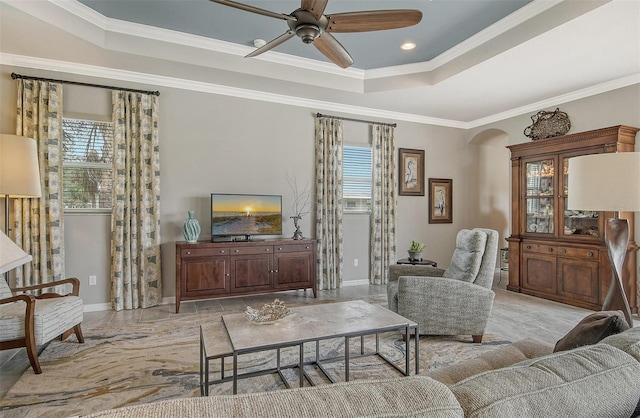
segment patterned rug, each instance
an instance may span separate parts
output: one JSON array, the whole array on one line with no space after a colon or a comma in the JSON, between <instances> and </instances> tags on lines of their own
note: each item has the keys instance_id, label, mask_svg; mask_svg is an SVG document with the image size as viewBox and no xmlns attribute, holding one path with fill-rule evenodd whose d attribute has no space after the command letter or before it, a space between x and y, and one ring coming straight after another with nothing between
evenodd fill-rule
<instances>
[{"instance_id":1,"label":"patterned rug","mask_svg":"<svg viewBox=\"0 0 640 418\"><path fill-rule=\"evenodd\" d=\"M199 325L221 320L220 313L173 315L168 319L99 327L85 330L85 344L78 344L74 336L63 342L56 340L50 343L39 357L43 373L36 376L30 367L0 402L1 415L13 417L65 417L86 414L112 408L174 398L200 396L199 379ZM483 344L474 344L469 337L420 337L420 367L421 373L471 358L509 342L495 335L485 335ZM350 363L350 380L356 380L399 376L398 372L374 356L355 359ZM238 393L278 390L284 387L277 374L239 380ZM404 368L404 343L400 333L386 333L380 337L381 351ZM239 368L245 373L275 365L275 352L262 352L239 357ZM344 338L322 341L320 348L322 357L344 354ZM337 381L344 381L344 362L336 362L326 367ZM211 386L210 395L231 393L231 381ZM298 350L282 350L282 363L295 362L298 357ZM320 373L309 370L315 382L321 384L327 381ZM315 344L308 344L309 353L305 345L305 357L315 357ZM293 384L298 384L296 371L292 369L287 375ZM375 337L367 337L365 346L370 349L375 347ZM357 352L360 339L352 339L351 353ZM219 361L213 361L212 372L219 372ZM411 357L412 374L416 368ZM229 361L224 364L226 369L232 367Z\"/></svg>"}]
</instances>

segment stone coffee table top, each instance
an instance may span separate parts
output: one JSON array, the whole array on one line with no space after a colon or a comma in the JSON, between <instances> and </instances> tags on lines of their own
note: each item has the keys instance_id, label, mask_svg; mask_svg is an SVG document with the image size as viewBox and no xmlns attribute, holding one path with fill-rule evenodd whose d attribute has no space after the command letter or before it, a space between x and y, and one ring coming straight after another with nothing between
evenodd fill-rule
<instances>
[{"instance_id":1,"label":"stone coffee table top","mask_svg":"<svg viewBox=\"0 0 640 418\"><path fill-rule=\"evenodd\" d=\"M364 331L375 332L401 328L413 323L409 320L381 306L370 304L360 300L352 301L295 307L291 308L288 316L274 322L266 324L260 324L249 321L244 313L231 314L221 316L234 349L240 351L259 349L267 349L271 346L276 347L281 347L290 343L292 345L303 342L352 334L356 336L362 335Z\"/></svg>"}]
</instances>

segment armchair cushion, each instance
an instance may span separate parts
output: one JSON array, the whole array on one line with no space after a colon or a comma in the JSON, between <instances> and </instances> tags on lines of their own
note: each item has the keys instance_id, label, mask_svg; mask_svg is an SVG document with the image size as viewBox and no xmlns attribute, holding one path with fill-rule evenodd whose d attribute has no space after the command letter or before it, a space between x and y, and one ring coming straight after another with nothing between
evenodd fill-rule
<instances>
[{"instance_id":1,"label":"armchair cushion","mask_svg":"<svg viewBox=\"0 0 640 418\"><path fill-rule=\"evenodd\" d=\"M428 335L457 335L464 334L479 335L483 334L490 314L495 294L492 290L468 282L434 277L419 277L403 276L398 280L397 301L397 313L418 323L420 327L420 333ZM424 289L430 290L426 293Z\"/></svg>"},{"instance_id":2,"label":"armchair cushion","mask_svg":"<svg viewBox=\"0 0 640 418\"><path fill-rule=\"evenodd\" d=\"M486 233L479 230L469 230L463 229L458 234L456 240L456 248L453 255L450 266L444 272L442 277L459 280L472 283L475 279L480 269L486 245L487 237Z\"/></svg>"},{"instance_id":3,"label":"armchair cushion","mask_svg":"<svg viewBox=\"0 0 640 418\"><path fill-rule=\"evenodd\" d=\"M35 300L34 327L35 343L39 345L49 341L62 334L67 330L82 322L83 318L83 302L79 297L75 296L60 297ZM14 340L25 336L25 304L21 302L16 302L0 306L0 341Z\"/></svg>"}]
</instances>

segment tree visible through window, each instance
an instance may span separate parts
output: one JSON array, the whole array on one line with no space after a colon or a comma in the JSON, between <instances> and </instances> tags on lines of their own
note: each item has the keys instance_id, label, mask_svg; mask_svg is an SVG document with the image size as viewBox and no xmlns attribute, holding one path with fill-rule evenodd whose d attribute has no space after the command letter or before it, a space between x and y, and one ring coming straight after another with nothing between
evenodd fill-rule
<instances>
[{"instance_id":1,"label":"tree visible through window","mask_svg":"<svg viewBox=\"0 0 640 418\"><path fill-rule=\"evenodd\" d=\"M113 124L108 122L67 118L63 118L63 195L65 209L110 209L112 205L113 167Z\"/></svg>"},{"instance_id":2,"label":"tree visible through window","mask_svg":"<svg viewBox=\"0 0 640 418\"><path fill-rule=\"evenodd\" d=\"M370 212L371 208L372 172L372 149L369 147L343 146L343 200L344 204L343 208L345 212Z\"/></svg>"}]
</instances>

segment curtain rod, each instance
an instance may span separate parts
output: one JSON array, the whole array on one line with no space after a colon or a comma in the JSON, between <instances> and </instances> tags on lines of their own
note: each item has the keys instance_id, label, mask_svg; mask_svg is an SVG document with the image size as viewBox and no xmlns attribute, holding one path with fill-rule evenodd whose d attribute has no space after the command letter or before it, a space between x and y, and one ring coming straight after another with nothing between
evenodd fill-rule
<instances>
[{"instance_id":1,"label":"curtain rod","mask_svg":"<svg viewBox=\"0 0 640 418\"><path fill-rule=\"evenodd\" d=\"M153 95L160 96L160 91L150 91L117 87L97 84L79 82L63 80L44 78L38 77L28 76L12 73L11 76L12 79L21 79L51 82L84 86L101 88L113 90L118 90L131 92L148 94Z\"/></svg>"},{"instance_id":2,"label":"curtain rod","mask_svg":"<svg viewBox=\"0 0 640 418\"><path fill-rule=\"evenodd\" d=\"M370 123L388 126L394 127L398 127L396 123L388 123L372 121L360 119L351 118L334 116L326 115L320 114L322 113L317 113L316 116L319 117L324 117L336 119L340 120L353 121L355 122Z\"/></svg>"}]
</instances>

